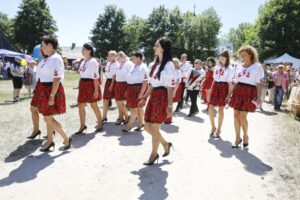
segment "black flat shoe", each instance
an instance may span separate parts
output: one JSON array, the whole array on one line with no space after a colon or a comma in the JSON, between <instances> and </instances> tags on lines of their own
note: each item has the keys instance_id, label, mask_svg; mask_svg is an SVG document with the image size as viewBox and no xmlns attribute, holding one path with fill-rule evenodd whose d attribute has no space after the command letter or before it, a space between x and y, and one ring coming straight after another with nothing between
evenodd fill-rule
<instances>
[{"instance_id":1,"label":"black flat shoe","mask_svg":"<svg viewBox=\"0 0 300 200\"><path fill-rule=\"evenodd\" d=\"M72 139L73 138L69 137L69 144L68 145L63 147L63 151L65 151L69 149L70 149L71 145Z\"/></svg>"},{"instance_id":2,"label":"black flat shoe","mask_svg":"<svg viewBox=\"0 0 300 200\"><path fill-rule=\"evenodd\" d=\"M150 166L154 164L156 160L158 164L159 155L157 154L155 158L154 159L154 160L143 163L145 165Z\"/></svg>"},{"instance_id":3,"label":"black flat shoe","mask_svg":"<svg viewBox=\"0 0 300 200\"><path fill-rule=\"evenodd\" d=\"M76 135L81 134L83 133L83 131L87 130L87 126L85 125L82 129L74 133L74 134L78 134Z\"/></svg>"},{"instance_id":4,"label":"black flat shoe","mask_svg":"<svg viewBox=\"0 0 300 200\"><path fill-rule=\"evenodd\" d=\"M31 134L33 135L26 137L29 139L35 139L38 135L40 139L41 134L41 132L39 129L35 134Z\"/></svg>"},{"instance_id":5,"label":"black flat shoe","mask_svg":"<svg viewBox=\"0 0 300 200\"><path fill-rule=\"evenodd\" d=\"M163 154L162 157L165 157L169 155L170 153L170 148L173 147L174 148L172 143L168 143L168 151Z\"/></svg>"},{"instance_id":6,"label":"black flat shoe","mask_svg":"<svg viewBox=\"0 0 300 200\"><path fill-rule=\"evenodd\" d=\"M39 150L42 152L49 152L51 147L53 147L53 151L52 149L53 152L55 148L55 144L53 141L48 147L44 148L43 147Z\"/></svg>"},{"instance_id":7,"label":"black flat shoe","mask_svg":"<svg viewBox=\"0 0 300 200\"><path fill-rule=\"evenodd\" d=\"M53 135L55 138L55 133L57 132L53 131ZM47 135L42 137L45 139L47 139Z\"/></svg>"},{"instance_id":8,"label":"black flat shoe","mask_svg":"<svg viewBox=\"0 0 300 200\"><path fill-rule=\"evenodd\" d=\"M241 143L242 143L242 139L240 137L240 141L236 144L231 146L233 147L231 148L238 148Z\"/></svg>"},{"instance_id":9,"label":"black flat shoe","mask_svg":"<svg viewBox=\"0 0 300 200\"><path fill-rule=\"evenodd\" d=\"M103 118L105 119L102 119L102 122L107 122L107 118Z\"/></svg>"},{"instance_id":10,"label":"black flat shoe","mask_svg":"<svg viewBox=\"0 0 300 200\"><path fill-rule=\"evenodd\" d=\"M142 124L142 126L135 128L134 131L141 131L144 126L144 124Z\"/></svg>"}]
</instances>

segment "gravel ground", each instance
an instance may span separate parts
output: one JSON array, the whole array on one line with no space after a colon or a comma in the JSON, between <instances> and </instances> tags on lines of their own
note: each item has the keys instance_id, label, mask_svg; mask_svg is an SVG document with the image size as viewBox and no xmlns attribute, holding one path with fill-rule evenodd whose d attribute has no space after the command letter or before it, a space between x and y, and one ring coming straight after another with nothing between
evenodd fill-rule
<instances>
[{"instance_id":1,"label":"gravel ground","mask_svg":"<svg viewBox=\"0 0 300 200\"><path fill-rule=\"evenodd\" d=\"M265 112L258 112L249 115L249 132L250 144L249 149L231 149L231 144L234 140L233 113L232 109L225 109L225 118L222 133L222 139L218 140L209 139L210 126L208 117L205 111L206 105L199 103L201 112L194 117L190 118L186 117L188 106L174 116L174 123L162 126L162 134L176 146L172 151L170 156L159 160L157 165L149 167L141 165L149 156L151 145L151 137L145 132L139 132L128 134L121 134L121 126L115 126L113 122L117 117L117 112L114 105L109 114L109 121L105 126L105 132L97 134L93 133L96 123L91 108L87 107L87 119L88 133L81 136L73 136L73 146L70 151L64 153L58 149L63 143L59 136L55 137L56 148L54 152L42 154L39 150L43 140L27 140L26 136L30 135L32 128L29 107L30 99L27 98L16 104L7 101L12 85L10 81L0 80L0 111L1 115L0 150L0 199L31 199L43 200L52 199L148 199L210 199L214 200L223 199L300 199L299 191L300 123L285 113L275 113L270 105L265 104ZM78 109L74 106L76 102L78 77L75 73L68 72L64 83L67 96L67 113L56 117L71 136L79 127ZM42 118L40 119L42 134L45 134L45 126ZM160 149L160 155L164 152Z\"/></svg>"}]
</instances>

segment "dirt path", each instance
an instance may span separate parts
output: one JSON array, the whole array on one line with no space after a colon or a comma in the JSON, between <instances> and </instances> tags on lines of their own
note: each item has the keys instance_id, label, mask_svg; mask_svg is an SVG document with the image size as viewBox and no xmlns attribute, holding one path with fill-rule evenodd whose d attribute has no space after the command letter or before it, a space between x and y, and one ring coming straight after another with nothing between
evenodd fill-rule
<instances>
[{"instance_id":1,"label":"dirt path","mask_svg":"<svg viewBox=\"0 0 300 200\"><path fill-rule=\"evenodd\" d=\"M158 165L147 167L141 165L149 156L151 145L151 137L145 132L132 133L127 135L121 133L121 126L116 126L112 123L116 118L117 110L112 110L109 115L109 122L105 126L105 133L93 134L95 118L88 107L88 133L81 136L73 136L73 147L69 152L63 153L59 149L62 144L62 139L56 135L55 140L57 147L53 153L42 153L38 150L43 140L28 141L24 138L31 132L30 114L28 109L29 99L14 105L6 105L0 107L4 117L1 121L2 130L0 134L1 138L0 170L0 199L26 200L71 199L75 200L106 199L138 199L149 200L172 199L182 199L197 200L201 199L217 200L221 199L240 200L257 199L261 200L280 199L274 183L278 161L274 157L274 145L282 131L278 125L278 115L272 111L271 106L266 105L266 113L257 112L249 115L249 128L250 146L248 150L238 149L231 149L231 144L234 140L233 113L232 109L225 110L225 118L221 140L209 139L210 126L208 116L202 111L195 117L187 118L188 108L183 109L174 119L174 123L170 125L163 125L162 132L166 139L172 142L175 148L167 158L160 158ZM77 108L69 108L67 114L57 117L70 134L78 129L78 119ZM76 100L69 98L67 103L70 107ZM41 130L45 131L45 126L41 119ZM200 104L200 110L205 110L206 105ZM160 149L160 156L164 149ZM75 93L71 89L69 93Z\"/></svg>"}]
</instances>

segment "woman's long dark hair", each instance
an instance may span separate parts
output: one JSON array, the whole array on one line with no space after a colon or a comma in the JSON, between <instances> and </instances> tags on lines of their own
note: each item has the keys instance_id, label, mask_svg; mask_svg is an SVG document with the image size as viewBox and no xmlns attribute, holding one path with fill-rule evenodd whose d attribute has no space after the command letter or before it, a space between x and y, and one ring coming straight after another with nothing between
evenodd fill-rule
<instances>
[{"instance_id":1,"label":"woman's long dark hair","mask_svg":"<svg viewBox=\"0 0 300 200\"><path fill-rule=\"evenodd\" d=\"M93 57L94 57L94 52L95 54L94 49L92 45L93 44L88 43L84 43L86 44L83 44L83 47L88 50L90 51L90 56Z\"/></svg>"},{"instance_id":2,"label":"woman's long dark hair","mask_svg":"<svg viewBox=\"0 0 300 200\"><path fill-rule=\"evenodd\" d=\"M224 66L225 66L226 70L227 69L230 63L230 59L229 52L227 51L223 51L225 52L221 52L219 55L219 57L222 56L220 57L225 57L226 58L226 62Z\"/></svg>"},{"instance_id":3,"label":"woman's long dark hair","mask_svg":"<svg viewBox=\"0 0 300 200\"><path fill-rule=\"evenodd\" d=\"M168 61L172 61L172 43L170 39L164 37L162 38L161 38L157 41L159 42L161 46L164 51L163 52L163 56L158 72L157 76L160 81L160 76L162 71L164 70L165 66ZM157 65L159 62L159 57L157 56L156 60L154 65Z\"/></svg>"}]
</instances>

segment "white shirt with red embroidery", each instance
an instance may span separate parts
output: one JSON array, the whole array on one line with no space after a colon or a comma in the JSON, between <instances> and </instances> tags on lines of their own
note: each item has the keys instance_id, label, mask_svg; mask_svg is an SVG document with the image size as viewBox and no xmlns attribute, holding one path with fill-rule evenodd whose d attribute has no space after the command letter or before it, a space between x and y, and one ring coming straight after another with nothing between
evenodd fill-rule
<instances>
[{"instance_id":1,"label":"white shirt with red embroidery","mask_svg":"<svg viewBox=\"0 0 300 200\"><path fill-rule=\"evenodd\" d=\"M58 53L54 53L54 54L43 60L41 62L39 73L39 77L41 82L53 82L53 79L56 78L60 78L61 80L62 81L64 77L64 65L63 61L61 57Z\"/></svg>"},{"instance_id":2,"label":"white shirt with red embroidery","mask_svg":"<svg viewBox=\"0 0 300 200\"><path fill-rule=\"evenodd\" d=\"M181 70L179 69L175 69L175 82L179 84L180 83L183 81L181 80L182 78Z\"/></svg>"},{"instance_id":3,"label":"white shirt with red embroidery","mask_svg":"<svg viewBox=\"0 0 300 200\"><path fill-rule=\"evenodd\" d=\"M187 79L193 68L192 67L188 62L183 62L181 68L181 75L183 79L183 80L186 84L187 80Z\"/></svg>"},{"instance_id":4,"label":"white shirt with red embroidery","mask_svg":"<svg viewBox=\"0 0 300 200\"><path fill-rule=\"evenodd\" d=\"M107 79L112 79L113 76L116 75L116 70L119 64L117 61L115 61L111 63L109 62L107 63L105 67L105 75Z\"/></svg>"},{"instance_id":5,"label":"white shirt with red embroidery","mask_svg":"<svg viewBox=\"0 0 300 200\"><path fill-rule=\"evenodd\" d=\"M258 84L256 83L261 83L264 77L264 72L262 67L259 63L255 63L248 67L247 68L242 65L237 67L235 71L235 74L233 79L234 83L243 83L252 85L256 86Z\"/></svg>"},{"instance_id":6,"label":"white shirt with red embroidery","mask_svg":"<svg viewBox=\"0 0 300 200\"><path fill-rule=\"evenodd\" d=\"M233 68L229 66L226 68L223 66L217 65L216 67L215 65L213 77L215 82L233 82L234 73L234 69Z\"/></svg>"},{"instance_id":7,"label":"white shirt with red embroidery","mask_svg":"<svg viewBox=\"0 0 300 200\"><path fill-rule=\"evenodd\" d=\"M81 78L94 79L99 79L99 64L95 58L92 58L86 61L85 59L83 62L81 62L79 69L80 76Z\"/></svg>"},{"instance_id":8,"label":"white shirt with red embroidery","mask_svg":"<svg viewBox=\"0 0 300 200\"><path fill-rule=\"evenodd\" d=\"M41 67L44 62L44 59L43 59L37 64L36 69L36 81L38 81L40 79Z\"/></svg>"},{"instance_id":9,"label":"white shirt with red embroidery","mask_svg":"<svg viewBox=\"0 0 300 200\"><path fill-rule=\"evenodd\" d=\"M176 81L175 69L174 65L172 61L168 61L165 65L164 69L161 73L160 75L160 79L158 79L158 75L157 75L160 65L154 65L152 69L153 71L153 73L151 73L151 77L149 78L149 82L153 88L162 86L165 87L175 87ZM156 68L154 69L153 69L154 67Z\"/></svg>"},{"instance_id":10,"label":"white shirt with red embroidery","mask_svg":"<svg viewBox=\"0 0 300 200\"><path fill-rule=\"evenodd\" d=\"M127 77L128 75L132 70L134 66L134 65L131 61L127 61L123 63L119 63L118 67L116 69L116 81L119 82L125 82L127 81Z\"/></svg>"},{"instance_id":11,"label":"white shirt with red embroidery","mask_svg":"<svg viewBox=\"0 0 300 200\"><path fill-rule=\"evenodd\" d=\"M149 77L149 74L146 63L145 65L143 62L142 64L135 66L128 75L127 78L127 83L130 84L138 84L144 82L142 81L147 81Z\"/></svg>"}]
</instances>

